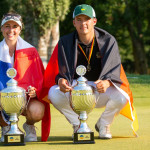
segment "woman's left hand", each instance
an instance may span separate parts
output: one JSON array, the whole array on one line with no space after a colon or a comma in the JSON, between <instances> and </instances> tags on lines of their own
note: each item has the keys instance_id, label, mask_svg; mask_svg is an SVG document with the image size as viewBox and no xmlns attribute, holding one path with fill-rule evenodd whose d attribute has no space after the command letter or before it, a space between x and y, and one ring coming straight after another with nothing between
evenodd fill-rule
<instances>
[{"instance_id":1,"label":"woman's left hand","mask_svg":"<svg viewBox=\"0 0 150 150\"><path fill-rule=\"evenodd\" d=\"M31 98L35 98L37 96L36 93L36 88L31 86L29 86L28 89L28 94L30 97Z\"/></svg>"}]
</instances>

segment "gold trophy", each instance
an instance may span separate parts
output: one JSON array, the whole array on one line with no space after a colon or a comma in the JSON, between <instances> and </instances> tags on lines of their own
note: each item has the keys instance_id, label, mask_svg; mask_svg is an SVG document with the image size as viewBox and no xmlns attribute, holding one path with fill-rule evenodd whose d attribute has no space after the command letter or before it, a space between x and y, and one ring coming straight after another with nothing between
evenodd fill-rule
<instances>
[{"instance_id":1,"label":"gold trophy","mask_svg":"<svg viewBox=\"0 0 150 150\"><path fill-rule=\"evenodd\" d=\"M94 138L94 133L88 126L86 122L87 118L87 114L91 112L95 106L96 102L92 87L86 84L87 80L83 75L86 73L86 67L81 65L76 68L76 71L79 76L80 76L77 80L77 85L73 87L73 89L71 93L71 97L70 102L73 109L79 116L80 122L80 126L78 130L74 134L74 143L77 144L83 143L86 144L91 143L95 143Z\"/></svg>"},{"instance_id":2,"label":"gold trophy","mask_svg":"<svg viewBox=\"0 0 150 150\"><path fill-rule=\"evenodd\" d=\"M18 120L18 117L22 112L25 107L26 103L26 93L24 89L20 87L17 86L17 81L13 79L16 76L17 72L14 68L9 68L6 73L7 73L7 76L11 78L6 84L7 84L7 88L4 88L1 92L1 106L2 108L10 118L9 117L10 124L10 128L6 134L4 136L4 145L12 146L15 145L25 145L24 138L24 133L19 129L17 124Z\"/></svg>"}]
</instances>

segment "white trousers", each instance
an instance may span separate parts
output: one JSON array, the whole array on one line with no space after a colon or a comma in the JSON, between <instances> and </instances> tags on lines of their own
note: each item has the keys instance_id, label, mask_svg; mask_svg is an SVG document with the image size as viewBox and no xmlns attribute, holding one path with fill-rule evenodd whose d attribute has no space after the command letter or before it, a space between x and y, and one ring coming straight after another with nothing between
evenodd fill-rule
<instances>
[{"instance_id":1,"label":"white trousers","mask_svg":"<svg viewBox=\"0 0 150 150\"><path fill-rule=\"evenodd\" d=\"M113 120L115 115L119 114L120 110L126 105L127 101L123 94L121 94L114 86L110 86L105 93L100 93L96 91L95 90L94 94L96 98L96 104L95 108L99 108L106 107L100 118L98 119L97 123L106 126L104 125L109 125L111 124ZM55 85L51 87L48 94L48 97L55 108L60 111L73 126L79 125L80 123L78 114L76 114L73 110L70 105L69 98L69 92L65 93L61 92L59 86L57 85ZM87 84L90 85L94 86L96 89L96 85L92 81L88 81ZM76 82L75 80L72 85L73 87L76 83ZM98 115L99 117L99 114Z\"/></svg>"}]
</instances>

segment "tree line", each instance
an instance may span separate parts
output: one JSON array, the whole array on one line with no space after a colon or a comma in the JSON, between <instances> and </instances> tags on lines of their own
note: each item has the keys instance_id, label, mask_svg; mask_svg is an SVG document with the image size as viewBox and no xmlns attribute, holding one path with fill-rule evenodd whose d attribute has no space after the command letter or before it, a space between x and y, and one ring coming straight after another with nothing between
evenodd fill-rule
<instances>
[{"instance_id":1,"label":"tree line","mask_svg":"<svg viewBox=\"0 0 150 150\"><path fill-rule=\"evenodd\" d=\"M107 31L111 34L117 39L118 43L123 66L127 72L131 73L146 74L150 74L150 16L150 4L149 0L104 0L106 1L100 0L51 0L21 0L17 1L11 0L2 0L0 3L0 17L2 18L3 14L7 13L9 11L14 11L22 15L25 29L22 31L22 35L25 40L29 42L37 48L40 55L43 61L48 61L52 53L55 46L58 41L60 36L67 34L73 31L74 29L72 22L72 14L74 9L76 5L85 3L91 5L95 9L96 15L98 21L96 26L97 26ZM0 40L2 40L2 35L0 35Z\"/></svg>"}]
</instances>

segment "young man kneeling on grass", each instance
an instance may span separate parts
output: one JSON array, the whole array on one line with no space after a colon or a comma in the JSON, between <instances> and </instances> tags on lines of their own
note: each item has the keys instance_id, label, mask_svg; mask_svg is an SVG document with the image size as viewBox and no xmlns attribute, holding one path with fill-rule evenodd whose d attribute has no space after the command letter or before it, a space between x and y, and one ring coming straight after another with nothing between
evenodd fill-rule
<instances>
[{"instance_id":1,"label":"young man kneeling on grass","mask_svg":"<svg viewBox=\"0 0 150 150\"><path fill-rule=\"evenodd\" d=\"M60 38L60 39L52 55L45 73L45 86L50 87L48 95L49 99L56 109L58 109L67 119L73 127L75 133L78 128L80 124L79 117L72 109L68 100L70 94L68 93L72 90L72 86L76 84L76 80L79 76L77 75L75 70L77 66L82 65L87 66L87 71L84 77L88 79L88 84L95 87L95 91L94 94L96 98L96 108L100 108L105 107L105 110L102 114L94 126L99 133L99 138L104 139L111 139L112 137L110 130L110 126L115 116L120 113L127 117L133 121L136 121L136 113L134 113L133 101L132 94L129 88L129 84L128 82L122 66L117 43L115 38L110 34L102 29L95 26L97 22L96 15L94 10L91 6L84 4L75 7L73 14L73 24L76 30L73 32ZM133 126L134 134L137 129L138 123Z\"/></svg>"}]
</instances>

